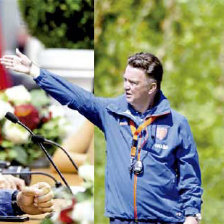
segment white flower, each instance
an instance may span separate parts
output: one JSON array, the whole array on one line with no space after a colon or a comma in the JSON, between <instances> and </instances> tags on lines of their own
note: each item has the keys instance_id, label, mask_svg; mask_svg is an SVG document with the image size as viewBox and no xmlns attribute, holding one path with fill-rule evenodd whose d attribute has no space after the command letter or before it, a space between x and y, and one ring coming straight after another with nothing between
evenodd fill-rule
<instances>
[{"instance_id":1,"label":"white flower","mask_svg":"<svg viewBox=\"0 0 224 224\"><path fill-rule=\"evenodd\" d=\"M79 176L80 176L86 180L88 181L92 181L93 183L94 179L94 166L92 165L83 165L79 167Z\"/></svg>"},{"instance_id":2,"label":"white flower","mask_svg":"<svg viewBox=\"0 0 224 224\"><path fill-rule=\"evenodd\" d=\"M85 201L75 204L75 205L74 209L72 213L72 218L77 221L81 224L93 224L94 222L94 205L93 200L87 200L89 201Z\"/></svg>"},{"instance_id":3,"label":"white flower","mask_svg":"<svg viewBox=\"0 0 224 224\"><path fill-rule=\"evenodd\" d=\"M29 134L26 130L19 126L12 123L13 122L7 121L4 124L3 128L3 132L6 139L13 142L13 143L18 144L26 143L28 141L29 135Z\"/></svg>"},{"instance_id":4,"label":"white flower","mask_svg":"<svg viewBox=\"0 0 224 224\"><path fill-rule=\"evenodd\" d=\"M6 113L9 112L13 113L14 112L14 108L7 102L0 100L0 120L3 119Z\"/></svg>"},{"instance_id":5,"label":"white flower","mask_svg":"<svg viewBox=\"0 0 224 224\"><path fill-rule=\"evenodd\" d=\"M57 224L61 223L59 220L60 216L59 218L60 213L58 212L53 212L52 214L51 221L53 221L53 223Z\"/></svg>"},{"instance_id":6,"label":"white flower","mask_svg":"<svg viewBox=\"0 0 224 224\"><path fill-rule=\"evenodd\" d=\"M65 111L62 106L52 105L49 107L49 111L51 112L52 116L52 118L60 117L64 117L65 115Z\"/></svg>"},{"instance_id":7,"label":"white flower","mask_svg":"<svg viewBox=\"0 0 224 224\"><path fill-rule=\"evenodd\" d=\"M22 85L18 85L20 86L15 86L11 88L6 89L5 93L8 98L8 100L13 102L17 105L27 103L31 101L31 96L27 89Z\"/></svg>"},{"instance_id":8,"label":"white flower","mask_svg":"<svg viewBox=\"0 0 224 224\"><path fill-rule=\"evenodd\" d=\"M70 186L73 193L75 196L77 193L81 193L79 192L84 193L86 189L86 188L82 186Z\"/></svg>"}]
</instances>

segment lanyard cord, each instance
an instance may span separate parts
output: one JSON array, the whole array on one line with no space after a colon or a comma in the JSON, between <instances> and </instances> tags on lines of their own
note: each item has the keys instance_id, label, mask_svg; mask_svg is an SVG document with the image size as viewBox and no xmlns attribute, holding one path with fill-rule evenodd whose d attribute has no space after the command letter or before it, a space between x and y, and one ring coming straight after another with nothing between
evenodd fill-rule
<instances>
[{"instance_id":1,"label":"lanyard cord","mask_svg":"<svg viewBox=\"0 0 224 224\"><path fill-rule=\"evenodd\" d=\"M139 137L141 141L141 133L145 128L147 134L145 140L144 138L144 142L140 145L138 152L139 150L139 155L140 153L139 149L140 150L142 149L145 144L148 138L148 134L147 127L148 126L157 118L155 117L150 117L150 118L146 120L136 129L135 124L131 119L129 123L133 137L131 151L131 157L134 158L135 158L138 144L138 137Z\"/></svg>"},{"instance_id":2,"label":"lanyard cord","mask_svg":"<svg viewBox=\"0 0 224 224\"><path fill-rule=\"evenodd\" d=\"M147 120L146 120L136 129L135 124L131 119L130 122L130 126L133 137L133 139L131 151L131 166L129 169L131 172L133 163L136 153L137 147L138 149L138 151L137 160L140 161L140 153L142 148L143 148L147 141L149 135L148 134L147 126L151 124L155 119L157 117L152 117ZM133 197L134 207L134 218L137 222L138 217L137 214L137 193L136 195L137 187L137 175L135 172L134 177L134 193ZM142 144L142 132L145 128L146 132L146 135ZM139 138L139 144L138 143L138 136Z\"/></svg>"}]
</instances>

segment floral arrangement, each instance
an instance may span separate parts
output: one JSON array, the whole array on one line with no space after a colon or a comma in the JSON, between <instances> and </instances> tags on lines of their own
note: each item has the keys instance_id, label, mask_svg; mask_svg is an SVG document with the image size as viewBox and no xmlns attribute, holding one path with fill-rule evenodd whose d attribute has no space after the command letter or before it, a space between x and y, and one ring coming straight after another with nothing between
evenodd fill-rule
<instances>
[{"instance_id":1,"label":"floral arrangement","mask_svg":"<svg viewBox=\"0 0 224 224\"><path fill-rule=\"evenodd\" d=\"M61 207L55 212L51 218L45 218L41 224L94 224L94 199L93 194L94 172L94 167L91 165L84 165L79 167L79 174L85 181L82 187L78 188L72 188L74 195L75 196L71 196L64 188L57 189L54 193L55 196L59 198L63 198L65 202L61 203Z\"/></svg>"},{"instance_id":2,"label":"floral arrangement","mask_svg":"<svg viewBox=\"0 0 224 224\"><path fill-rule=\"evenodd\" d=\"M60 143L62 138L65 134L68 123L64 115L64 111L60 106L50 105L50 100L43 91L38 89L30 92L23 86L19 85L0 92L0 160L14 161L15 163L23 165L29 165L35 160L43 156L43 152L39 148L39 146L31 142L29 138L29 133L24 128L5 119L4 117L7 112L12 112L18 117L20 121L30 128L35 134L41 135L49 139ZM53 155L54 148L50 146L46 146L49 153Z\"/></svg>"}]
</instances>

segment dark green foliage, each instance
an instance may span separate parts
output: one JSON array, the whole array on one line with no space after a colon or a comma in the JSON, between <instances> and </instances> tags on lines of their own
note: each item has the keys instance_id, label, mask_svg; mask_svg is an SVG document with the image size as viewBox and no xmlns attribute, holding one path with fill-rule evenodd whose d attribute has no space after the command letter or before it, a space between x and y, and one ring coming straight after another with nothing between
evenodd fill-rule
<instances>
[{"instance_id":1,"label":"dark green foliage","mask_svg":"<svg viewBox=\"0 0 224 224\"><path fill-rule=\"evenodd\" d=\"M22 16L27 24L30 34L34 36L40 40L46 47L51 48L73 48L86 49L93 48L94 31L93 25L94 11L93 0L63 0L59 1L49 0L18 0Z\"/></svg>"},{"instance_id":2,"label":"dark green foliage","mask_svg":"<svg viewBox=\"0 0 224 224\"><path fill-rule=\"evenodd\" d=\"M128 0L121 1L115 0L104 0L103 2L95 0L95 94L102 96L114 96L122 93L122 74L126 66L127 57L138 51L151 52L160 58L164 66L164 78L162 84L163 91L170 101L172 107L187 117L197 144L199 153L204 192L203 197L203 219L202 224L224 224L223 208L224 202L224 192L223 188L224 182L224 89L224 13L224 2L211 0L200 1L180 0L169 0L165 1L153 0ZM95 196L96 200L95 207L95 223L108 223L103 217L104 207L103 200L104 182L103 177L104 165L102 153L106 149L102 142L103 136L96 132L96 141Z\"/></svg>"}]
</instances>

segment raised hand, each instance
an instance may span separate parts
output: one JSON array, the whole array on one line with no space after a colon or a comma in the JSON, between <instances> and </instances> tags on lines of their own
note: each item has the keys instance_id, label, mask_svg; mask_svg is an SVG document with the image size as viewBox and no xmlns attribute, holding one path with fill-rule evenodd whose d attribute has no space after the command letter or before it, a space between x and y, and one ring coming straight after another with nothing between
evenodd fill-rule
<instances>
[{"instance_id":1,"label":"raised hand","mask_svg":"<svg viewBox=\"0 0 224 224\"><path fill-rule=\"evenodd\" d=\"M1 64L2 64L8 69L10 69L17 72L28 74L30 73L30 69L32 64L32 62L27 56L23 54L17 49L16 50L16 55L6 55L1 58L0 59Z\"/></svg>"}]
</instances>

